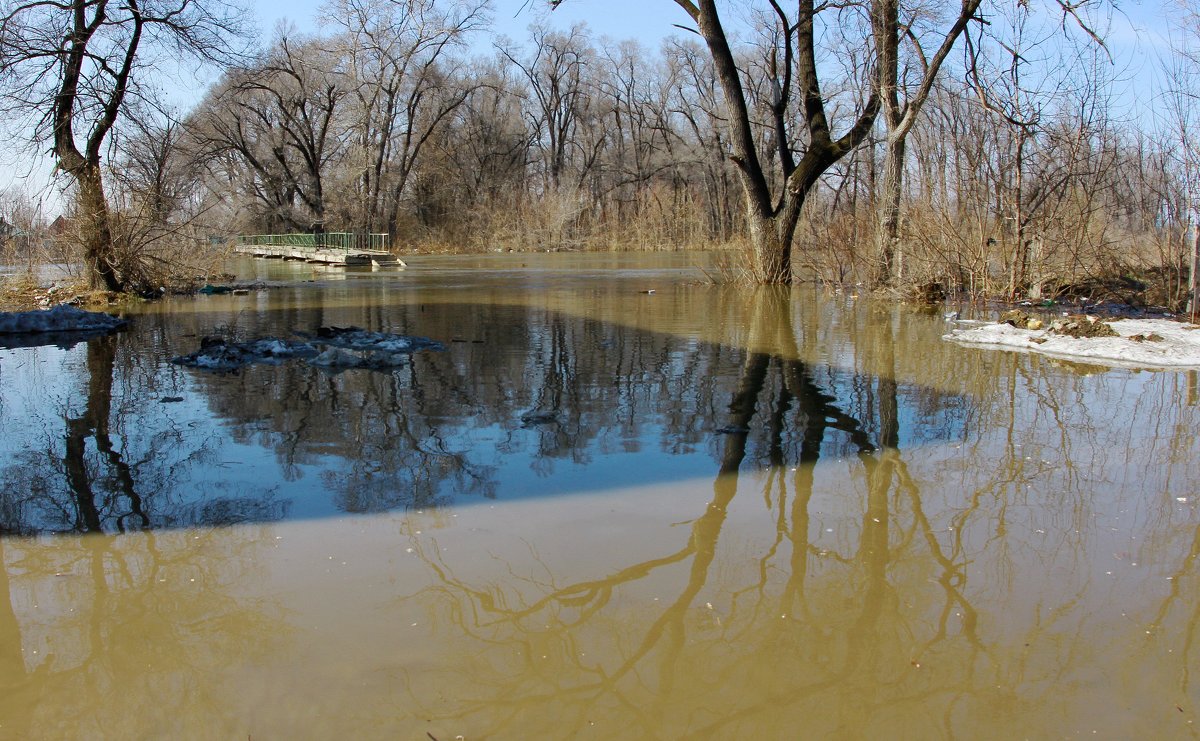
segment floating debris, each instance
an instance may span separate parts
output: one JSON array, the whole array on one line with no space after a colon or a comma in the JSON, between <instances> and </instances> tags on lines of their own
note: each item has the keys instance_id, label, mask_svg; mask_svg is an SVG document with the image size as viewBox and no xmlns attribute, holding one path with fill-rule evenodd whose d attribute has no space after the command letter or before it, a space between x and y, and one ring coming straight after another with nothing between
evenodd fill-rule
<instances>
[{"instance_id":1,"label":"floating debris","mask_svg":"<svg viewBox=\"0 0 1200 741\"><path fill-rule=\"evenodd\" d=\"M1075 338L1117 337L1119 335L1108 322L1102 321L1093 316L1077 315L1052 321L1048 329L1049 333Z\"/></svg>"},{"instance_id":2,"label":"floating debris","mask_svg":"<svg viewBox=\"0 0 1200 741\"><path fill-rule=\"evenodd\" d=\"M444 349L441 343L427 338L369 331L354 326L346 327L327 326L318 328L315 337L301 333L297 333L300 337L305 337L314 344L363 351L376 351L396 353L409 353L419 350L427 349L440 350Z\"/></svg>"},{"instance_id":3,"label":"floating debris","mask_svg":"<svg viewBox=\"0 0 1200 741\"><path fill-rule=\"evenodd\" d=\"M528 428L541 425L553 424L558 422L557 414L553 412L530 412L521 416L522 427Z\"/></svg>"},{"instance_id":4,"label":"floating debris","mask_svg":"<svg viewBox=\"0 0 1200 741\"><path fill-rule=\"evenodd\" d=\"M1015 327L1019 329L1040 330L1044 326L1044 322L1039 318L1026 312L1018 310L1011 310L1001 315L999 319L1000 323Z\"/></svg>"},{"instance_id":5,"label":"floating debris","mask_svg":"<svg viewBox=\"0 0 1200 741\"><path fill-rule=\"evenodd\" d=\"M289 340L272 337L266 337L242 343L234 342L217 337L203 337L199 351L171 359L175 364L215 371L233 371L254 363L277 364L290 359L305 359L315 366L327 370L338 371L357 368L388 370L402 365L411 353L420 350L442 350L442 344L426 338L368 331L353 327L320 327L315 335L296 333L305 340Z\"/></svg>"}]
</instances>

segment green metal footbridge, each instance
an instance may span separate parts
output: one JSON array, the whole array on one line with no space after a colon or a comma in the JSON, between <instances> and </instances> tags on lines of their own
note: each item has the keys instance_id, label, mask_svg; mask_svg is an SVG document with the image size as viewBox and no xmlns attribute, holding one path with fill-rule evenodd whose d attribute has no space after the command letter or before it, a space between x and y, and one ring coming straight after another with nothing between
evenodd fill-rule
<instances>
[{"instance_id":1,"label":"green metal footbridge","mask_svg":"<svg viewBox=\"0 0 1200 741\"><path fill-rule=\"evenodd\" d=\"M389 251L389 234L365 234L345 232L251 235L239 236L234 249L236 253L269 259L302 260L306 262L342 266L404 267L404 263Z\"/></svg>"}]
</instances>

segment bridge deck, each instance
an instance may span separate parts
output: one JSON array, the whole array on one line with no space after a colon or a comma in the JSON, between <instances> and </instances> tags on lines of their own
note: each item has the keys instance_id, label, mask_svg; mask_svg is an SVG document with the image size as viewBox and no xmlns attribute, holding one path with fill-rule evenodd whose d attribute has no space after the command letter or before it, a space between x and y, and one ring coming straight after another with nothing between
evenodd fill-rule
<instances>
[{"instance_id":1,"label":"bridge deck","mask_svg":"<svg viewBox=\"0 0 1200 741\"><path fill-rule=\"evenodd\" d=\"M403 267L404 263L388 251L354 248L343 248L324 246L319 247L299 245L270 245L240 244L235 246L234 251L240 254L246 254L261 258L300 260L312 263L345 266L358 266Z\"/></svg>"}]
</instances>

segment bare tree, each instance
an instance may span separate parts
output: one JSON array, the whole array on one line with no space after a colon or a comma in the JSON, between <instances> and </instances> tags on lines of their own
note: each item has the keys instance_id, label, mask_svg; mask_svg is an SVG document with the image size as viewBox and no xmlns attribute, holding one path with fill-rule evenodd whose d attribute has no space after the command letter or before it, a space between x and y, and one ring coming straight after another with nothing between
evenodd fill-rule
<instances>
[{"instance_id":1,"label":"bare tree","mask_svg":"<svg viewBox=\"0 0 1200 741\"><path fill-rule=\"evenodd\" d=\"M944 33L933 31L934 40L938 45L932 57L926 57L920 23L926 13L924 9L909 11L910 17L902 18L900 0L878 0L872 6L872 24L878 58L883 116L886 127L884 168L879 205L878 262L873 280L876 285L889 285L897 270L900 219L906 140L930 94L939 71L956 43L972 20L980 20L975 16L983 0L963 0L956 15ZM907 42L910 54L902 55L901 38Z\"/></svg>"},{"instance_id":2,"label":"bare tree","mask_svg":"<svg viewBox=\"0 0 1200 741\"><path fill-rule=\"evenodd\" d=\"M732 160L741 183L756 281L767 283L787 283L793 279L792 260L793 240L805 200L824 173L866 139L880 109L879 83L871 80L864 107L852 114L853 122L841 136L834 135L818 69L818 13L828 10L852 14L852 9L800 0L794 13L789 13L775 0L768 0L778 30L776 47L772 52L766 85L774 92L772 107L773 142L778 149L777 154L760 152L748 100L747 85L726 32L716 0L674 0L694 22L707 47L723 95ZM793 95L799 98L800 117L806 138L798 161L794 152L802 145L794 136L790 111ZM773 159L773 171L764 165ZM553 7L564 0L550 0Z\"/></svg>"},{"instance_id":3,"label":"bare tree","mask_svg":"<svg viewBox=\"0 0 1200 741\"><path fill-rule=\"evenodd\" d=\"M3 0L0 4L0 84L4 93L1 104L7 113L31 116L30 139L37 144L48 144L58 169L69 175L74 183L77 215L87 268L92 284L120 291L137 281L132 269L122 265L114 241L110 204L105 193L101 163L109 135L127 108L129 98L139 96L139 80L151 71L141 63L155 47L194 59L221 62L234 52L232 45L244 35L242 11L224 0L125 0L117 4L106 0Z\"/></svg>"},{"instance_id":4,"label":"bare tree","mask_svg":"<svg viewBox=\"0 0 1200 741\"><path fill-rule=\"evenodd\" d=\"M691 154L678 153L676 160L686 166L689 158L695 163L691 177L706 203L710 234L720 241L729 241L737 225L732 194L735 189L728 161L730 150L723 122L723 98L712 69L711 59L698 44L690 40L674 40L666 46L666 63L673 88L670 102L676 122L677 135L686 145Z\"/></svg>"},{"instance_id":5,"label":"bare tree","mask_svg":"<svg viewBox=\"0 0 1200 741\"><path fill-rule=\"evenodd\" d=\"M1087 58L1097 53L1090 43L1098 37L1085 25L1085 45L1073 44L1062 36L1062 24L1048 22L1024 2L995 13L985 35L967 34L968 78L979 104L993 119L999 134L994 191L996 195L997 236L1003 254L1007 276L1006 294L1011 297L1027 292L1039 298L1041 277L1031 274L1045 241L1045 229L1051 220L1042 217L1055 198L1080 181L1087 167L1084 149L1090 149L1089 136L1096 133L1096 109L1087 102L1096 96L1099 80Z\"/></svg>"},{"instance_id":6,"label":"bare tree","mask_svg":"<svg viewBox=\"0 0 1200 741\"><path fill-rule=\"evenodd\" d=\"M344 86L350 94L349 112L352 144L351 158L358 201L355 220L371 229L386 229L394 234L409 177L431 137L450 120L451 114L466 101L470 88L458 85L457 62L450 53L462 45L468 35L484 26L489 17L486 0L457 0L436 4L431 0L330 0L331 15L345 29L337 46L343 58Z\"/></svg>"},{"instance_id":7,"label":"bare tree","mask_svg":"<svg viewBox=\"0 0 1200 741\"><path fill-rule=\"evenodd\" d=\"M289 214L290 220L303 228L311 222L323 223L325 219L325 190L324 179L328 163L337 155L337 137L332 134L331 126L346 91L342 89L331 69L335 65L322 50L318 42L294 44L284 35L260 68L237 84L237 94L248 94L248 99L237 104L247 116L260 118L259 123L273 129L270 136L277 137L277 145L271 148L272 166L277 167L288 187L303 206L303 215Z\"/></svg>"},{"instance_id":8,"label":"bare tree","mask_svg":"<svg viewBox=\"0 0 1200 741\"><path fill-rule=\"evenodd\" d=\"M529 188L528 177L532 157L530 135L523 118L523 103L516 74L496 59L475 64L471 73L472 89L467 99L431 139L428 152L419 165L419 179L430 189L437 189L437 204L420 204L426 227L435 227L445 241L460 245L493 244L507 233L526 230L520 211Z\"/></svg>"},{"instance_id":9,"label":"bare tree","mask_svg":"<svg viewBox=\"0 0 1200 741\"><path fill-rule=\"evenodd\" d=\"M526 79L530 97L526 113L535 144L542 154L541 158L547 191L558 193L565 173L574 158L576 142L580 134L580 120L586 113L590 93L586 84L586 71L593 61L594 51L584 25L576 25L564 34L537 27L531 29L530 39L532 48L529 59L520 58L515 50L502 45L500 54L521 71Z\"/></svg>"},{"instance_id":10,"label":"bare tree","mask_svg":"<svg viewBox=\"0 0 1200 741\"><path fill-rule=\"evenodd\" d=\"M139 114L130 121L129 131L122 134L113 178L136 210L159 222L165 222L180 210L189 190L195 185L196 179L186 164L186 159L179 151L183 130L182 124L169 112L161 111L158 116Z\"/></svg>"},{"instance_id":11,"label":"bare tree","mask_svg":"<svg viewBox=\"0 0 1200 741\"><path fill-rule=\"evenodd\" d=\"M284 229L305 230L326 219L326 178L344 150L337 120L347 93L336 70L340 57L326 50L319 39L293 40L282 34L267 53L250 68L230 71L213 90L190 121L190 134L209 158L230 154L242 166L239 181L251 198L260 223L269 230Z\"/></svg>"},{"instance_id":12,"label":"bare tree","mask_svg":"<svg viewBox=\"0 0 1200 741\"><path fill-rule=\"evenodd\" d=\"M189 119L187 127L191 148L219 182L211 188L217 192L220 200L238 198L250 213L255 226L271 231L300 228L295 212L297 200L295 179L288 177L288 170L299 170L298 166L284 166L280 161L295 160L295 154L286 144L281 113L272 105L269 94L247 83L256 73L252 70L232 70L212 89Z\"/></svg>"},{"instance_id":13,"label":"bare tree","mask_svg":"<svg viewBox=\"0 0 1200 741\"><path fill-rule=\"evenodd\" d=\"M1195 0L1183 0L1184 22L1180 31L1172 40L1172 58L1166 68L1168 81L1167 104L1170 120L1168 126L1175 144L1175 159L1184 184L1187 201L1187 211L1185 219L1185 235L1190 234L1190 243L1187 255L1189 298L1187 306L1191 321L1195 322L1198 312L1198 295L1200 291L1200 142L1200 86L1196 81L1200 68L1200 57L1196 45L1200 37L1200 3Z\"/></svg>"}]
</instances>

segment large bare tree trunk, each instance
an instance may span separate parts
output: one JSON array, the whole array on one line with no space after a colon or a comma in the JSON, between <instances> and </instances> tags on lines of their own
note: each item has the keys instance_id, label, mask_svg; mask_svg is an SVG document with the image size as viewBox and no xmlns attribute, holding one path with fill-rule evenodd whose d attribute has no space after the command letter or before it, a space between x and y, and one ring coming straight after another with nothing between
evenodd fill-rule
<instances>
[{"instance_id":1,"label":"large bare tree trunk","mask_svg":"<svg viewBox=\"0 0 1200 741\"><path fill-rule=\"evenodd\" d=\"M792 242L806 198L826 170L860 144L868 134L881 107L877 84L871 83L869 98L850 130L837 140L832 137L817 71L815 33L817 8L812 0L801 0L795 21L787 17L778 5L774 5L784 36L783 62L773 61L772 79L779 91L774 102L775 136L779 144L778 161L783 183L782 193L774 197L756 145L741 75L721 23L715 0L702 0L696 5L679 2L695 20L711 56L727 109L732 159L744 190L755 281L766 284L783 284L792 282ZM794 77L803 105L803 120L808 132L808 147L798 163L793 157L786 113Z\"/></svg>"},{"instance_id":2,"label":"large bare tree trunk","mask_svg":"<svg viewBox=\"0 0 1200 741\"><path fill-rule=\"evenodd\" d=\"M88 275L89 284L93 289L102 287L110 291L121 291L123 286L114 266L114 247L109 207L105 195L99 166L92 163L84 163L73 171L77 184L77 199L80 233Z\"/></svg>"},{"instance_id":3,"label":"large bare tree trunk","mask_svg":"<svg viewBox=\"0 0 1200 741\"><path fill-rule=\"evenodd\" d=\"M105 199L100 163L102 147L121 110L146 19L136 5L130 2L130 33L123 45L117 45L110 57L101 59L101 66L112 71L112 86L101 102L97 119L91 127L82 152L76 144L75 132L77 117L81 117L78 101L81 82L87 84L86 62L94 57L97 48L89 46L95 36L109 20L104 2L94 5L83 0L73 0L69 7L72 14L71 29L65 40L68 49L62 64L60 81L51 112L53 123L53 150L60 168L76 179L78 216L90 283L94 287L102 286L113 291L121 291L124 287L114 268L114 254L109 207Z\"/></svg>"},{"instance_id":4,"label":"large bare tree trunk","mask_svg":"<svg viewBox=\"0 0 1200 741\"><path fill-rule=\"evenodd\" d=\"M884 166L879 205L879 223L878 246L879 260L875 285L883 286L903 279L903 254L900 236L900 225L904 162L906 149L906 136L889 137L886 142Z\"/></svg>"},{"instance_id":5,"label":"large bare tree trunk","mask_svg":"<svg viewBox=\"0 0 1200 741\"><path fill-rule=\"evenodd\" d=\"M800 205L799 201L789 209L780 213L772 214L755 213L754 208L748 208L749 213L747 224L751 244L753 261L751 268L755 282L763 284L789 284L792 280L792 248L794 235L797 228Z\"/></svg>"}]
</instances>

